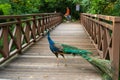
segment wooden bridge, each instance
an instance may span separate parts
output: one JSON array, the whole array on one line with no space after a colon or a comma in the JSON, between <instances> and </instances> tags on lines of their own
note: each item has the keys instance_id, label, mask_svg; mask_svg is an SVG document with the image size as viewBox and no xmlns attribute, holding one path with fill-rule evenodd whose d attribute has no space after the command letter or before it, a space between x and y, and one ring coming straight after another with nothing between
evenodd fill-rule
<instances>
[{"instance_id":1,"label":"wooden bridge","mask_svg":"<svg viewBox=\"0 0 120 80\"><path fill-rule=\"evenodd\" d=\"M46 34L48 30L51 31L51 36L56 42L63 43L75 46L79 48L86 49L91 51L94 53L93 56L100 57L106 59L108 59L112 61L112 65L114 70L113 75L113 80L118 80L119 72L119 50L120 48L119 43L120 39L119 32L119 24L120 18L111 16L97 15L85 14L81 14L81 23L80 21L76 22L62 23L62 18L61 14L48 13L50 14L44 13L46 14L34 14L30 15L14 16L0 16L0 20L6 21L2 23L0 23L0 52L1 56L0 61L1 64L0 69L0 79L11 80L102 80L100 74L96 71L94 67L85 60L79 56L74 57L71 55L65 55L65 56L67 60L67 66L64 66L64 61L60 56L60 62L59 66L56 65L57 61L55 56L53 55L49 49L49 46L46 38Z\"/></svg>"}]
</instances>

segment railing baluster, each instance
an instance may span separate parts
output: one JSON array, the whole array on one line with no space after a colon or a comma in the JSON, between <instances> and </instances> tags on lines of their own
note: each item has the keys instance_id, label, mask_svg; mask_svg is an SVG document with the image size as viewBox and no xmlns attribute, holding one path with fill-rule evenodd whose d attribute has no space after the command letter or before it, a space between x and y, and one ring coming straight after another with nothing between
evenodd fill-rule
<instances>
[{"instance_id":1,"label":"railing baluster","mask_svg":"<svg viewBox=\"0 0 120 80\"><path fill-rule=\"evenodd\" d=\"M2 53L4 58L7 58L9 55L9 49L8 36L8 25L7 27L3 27L3 53Z\"/></svg>"},{"instance_id":2,"label":"railing baluster","mask_svg":"<svg viewBox=\"0 0 120 80\"><path fill-rule=\"evenodd\" d=\"M41 28L40 30L41 25L40 20L39 18L37 21L37 31L40 38L41 34L40 36L41 33Z\"/></svg>"},{"instance_id":3,"label":"railing baluster","mask_svg":"<svg viewBox=\"0 0 120 80\"><path fill-rule=\"evenodd\" d=\"M16 31L16 39L19 52L21 53L21 46L22 48L21 41L21 36L22 38L21 32L22 34L21 29L21 21L19 17L18 20L17 18L18 23L16 27L17 28Z\"/></svg>"},{"instance_id":4,"label":"railing baluster","mask_svg":"<svg viewBox=\"0 0 120 80\"><path fill-rule=\"evenodd\" d=\"M42 16L42 35L44 35L45 25L45 18L43 14Z\"/></svg>"},{"instance_id":5,"label":"railing baluster","mask_svg":"<svg viewBox=\"0 0 120 80\"><path fill-rule=\"evenodd\" d=\"M35 43L36 39L36 20L34 15L33 17L33 19L32 24L33 22L31 29L32 27L32 35Z\"/></svg>"}]
</instances>

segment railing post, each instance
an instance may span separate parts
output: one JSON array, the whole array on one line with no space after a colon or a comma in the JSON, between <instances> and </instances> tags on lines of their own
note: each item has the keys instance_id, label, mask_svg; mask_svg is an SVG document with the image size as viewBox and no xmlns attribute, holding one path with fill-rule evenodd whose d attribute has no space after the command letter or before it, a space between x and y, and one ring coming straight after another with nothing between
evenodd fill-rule
<instances>
[{"instance_id":1,"label":"railing post","mask_svg":"<svg viewBox=\"0 0 120 80\"><path fill-rule=\"evenodd\" d=\"M41 29L42 35L44 35L45 25L45 20L44 22L45 18L44 20L44 15L42 15L42 28Z\"/></svg>"},{"instance_id":2,"label":"railing post","mask_svg":"<svg viewBox=\"0 0 120 80\"><path fill-rule=\"evenodd\" d=\"M48 24L47 23L47 14L45 17L45 27L44 25L45 29L44 31L48 30L47 29Z\"/></svg>"},{"instance_id":3,"label":"railing post","mask_svg":"<svg viewBox=\"0 0 120 80\"><path fill-rule=\"evenodd\" d=\"M81 12L80 17L80 22L83 26L83 14Z\"/></svg>"},{"instance_id":4,"label":"railing post","mask_svg":"<svg viewBox=\"0 0 120 80\"><path fill-rule=\"evenodd\" d=\"M54 25L54 15L51 15L51 24L53 28Z\"/></svg>"},{"instance_id":5,"label":"railing post","mask_svg":"<svg viewBox=\"0 0 120 80\"><path fill-rule=\"evenodd\" d=\"M112 51L113 61L112 60L113 74L113 80L118 80L119 76L119 66L120 60L119 62L120 57L119 59L120 55L120 22L114 22L113 25L113 33L112 37L113 35L112 44L112 49L113 47ZM115 21L115 20L114 19L114 21Z\"/></svg>"},{"instance_id":6,"label":"railing post","mask_svg":"<svg viewBox=\"0 0 120 80\"><path fill-rule=\"evenodd\" d=\"M41 29L41 21L42 20L38 19L36 20L36 24L39 24L35 26L37 26L37 30L40 37L41 32L40 27Z\"/></svg>"},{"instance_id":7,"label":"railing post","mask_svg":"<svg viewBox=\"0 0 120 80\"><path fill-rule=\"evenodd\" d=\"M36 41L36 16L33 16L33 22L32 31L34 42Z\"/></svg>"},{"instance_id":8,"label":"railing post","mask_svg":"<svg viewBox=\"0 0 120 80\"><path fill-rule=\"evenodd\" d=\"M48 22L47 20L48 25L48 29L50 29L50 15L48 15Z\"/></svg>"},{"instance_id":9,"label":"railing post","mask_svg":"<svg viewBox=\"0 0 120 80\"><path fill-rule=\"evenodd\" d=\"M31 25L30 27L30 22L28 20L26 23L26 27L25 34L27 43L31 42L30 41L30 34L29 34L31 27L30 29Z\"/></svg>"},{"instance_id":10,"label":"railing post","mask_svg":"<svg viewBox=\"0 0 120 80\"><path fill-rule=\"evenodd\" d=\"M9 55L9 49L8 36L8 27L3 27L3 53L2 54L4 58L7 58Z\"/></svg>"},{"instance_id":11,"label":"railing post","mask_svg":"<svg viewBox=\"0 0 120 80\"><path fill-rule=\"evenodd\" d=\"M18 24L17 23L16 35L16 39L19 52L20 54L21 52L21 45L22 47L21 43L21 39L22 35L21 30L21 22L20 18L17 18Z\"/></svg>"}]
</instances>

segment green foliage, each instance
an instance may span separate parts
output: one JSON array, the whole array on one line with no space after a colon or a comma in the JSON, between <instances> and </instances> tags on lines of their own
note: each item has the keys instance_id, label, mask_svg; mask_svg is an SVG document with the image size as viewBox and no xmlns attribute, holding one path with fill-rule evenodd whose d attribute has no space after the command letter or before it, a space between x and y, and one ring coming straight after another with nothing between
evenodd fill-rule
<instances>
[{"instance_id":1,"label":"green foliage","mask_svg":"<svg viewBox=\"0 0 120 80\"><path fill-rule=\"evenodd\" d=\"M73 3L78 4L80 4L82 0L73 0Z\"/></svg>"},{"instance_id":2,"label":"green foliage","mask_svg":"<svg viewBox=\"0 0 120 80\"><path fill-rule=\"evenodd\" d=\"M87 12L89 10L90 6L89 7L90 3L90 0L82 0L81 4L82 8L82 12Z\"/></svg>"},{"instance_id":3,"label":"green foliage","mask_svg":"<svg viewBox=\"0 0 120 80\"><path fill-rule=\"evenodd\" d=\"M1 53L0 54L0 58L2 58L3 57Z\"/></svg>"},{"instance_id":4,"label":"green foliage","mask_svg":"<svg viewBox=\"0 0 120 80\"><path fill-rule=\"evenodd\" d=\"M93 0L91 1L89 0L89 7L88 11L85 12L96 14L102 14L103 13L105 8L107 7L105 6L109 3L105 1L107 0Z\"/></svg>"},{"instance_id":5,"label":"green foliage","mask_svg":"<svg viewBox=\"0 0 120 80\"><path fill-rule=\"evenodd\" d=\"M120 9L119 11L120 7L120 0L82 0L81 3L82 8L81 6L82 10L82 12L85 12L95 14L100 14L109 15L120 16Z\"/></svg>"},{"instance_id":6,"label":"green foliage","mask_svg":"<svg viewBox=\"0 0 120 80\"><path fill-rule=\"evenodd\" d=\"M0 4L9 3L9 0L0 0Z\"/></svg>"},{"instance_id":7,"label":"green foliage","mask_svg":"<svg viewBox=\"0 0 120 80\"><path fill-rule=\"evenodd\" d=\"M3 4L0 4L0 8L3 12L4 15L6 15L10 14L11 9L11 5L7 3Z\"/></svg>"},{"instance_id":8,"label":"green foliage","mask_svg":"<svg viewBox=\"0 0 120 80\"><path fill-rule=\"evenodd\" d=\"M0 9L0 15L4 15L3 11L4 10Z\"/></svg>"},{"instance_id":9,"label":"green foliage","mask_svg":"<svg viewBox=\"0 0 120 80\"><path fill-rule=\"evenodd\" d=\"M3 46L3 38L1 38L0 41L0 47L2 50Z\"/></svg>"},{"instance_id":10,"label":"green foliage","mask_svg":"<svg viewBox=\"0 0 120 80\"><path fill-rule=\"evenodd\" d=\"M6 14L10 14L14 15L19 14L26 14L37 13L41 13L39 12L43 13L56 12L54 11L59 12L60 12L64 14L65 14L66 10L66 7L69 7L71 12L72 19L76 18L79 19L79 11L78 13L75 9L76 3L80 3L78 2L82 0L73 0L75 1L71 0L1 0L0 3L1 7L2 5L2 9L5 15Z\"/></svg>"},{"instance_id":11,"label":"green foliage","mask_svg":"<svg viewBox=\"0 0 120 80\"><path fill-rule=\"evenodd\" d=\"M12 7L12 11L13 9L12 14L22 14L35 13L39 12L39 10L40 0L33 0L35 1L31 0L20 0L16 1L18 0L14 1L16 0L10 2L10 3Z\"/></svg>"},{"instance_id":12,"label":"green foliage","mask_svg":"<svg viewBox=\"0 0 120 80\"><path fill-rule=\"evenodd\" d=\"M45 0L45 2L56 2L58 0Z\"/></svg>"},{"instance_id":13,"label":"green foliage","mask_svg":"<svg viewBox=\"0 0 120 80\"><path fill-rule=\"evenodd\" d=\"M120 0L116 1L113 5L113 9L110 13L111 15L120 16L120 9L119 11L120 7Z\"/></svg>"},{"instance_id":14,"label":"green foliage","mask_svg":"<svg viewBox=\"0 0 120 80\"><path fill-rule=\"evenodd\" d=\"M0 47L2 50L3 46L3 38L1 38L0 41ZM0 52L0 58L2 58L2 54Z\"/></svg>"},{"instance_id":15,"label":"green foliage","mask_svg":"<svg viewBox=\"0 0 120 80\"><path fill-rule=\"evenodd\" d=\"M79 14L80 12L84 12L96 14L114 15L115 15L119 16L120 14L120 0L1 0L0 3L0 9L2 9L2 10L4 14L4 15L13 14L24 14L37 13L41 12L44 13L53 12L55 11L60 12L64 14L65 14L66 8L67 7L69 7L71 12L72 18L76 18L77 19L79 18ZM78 12L75 10L76 4L80 4L80 11Z\"/></svg>"}]
</instances>

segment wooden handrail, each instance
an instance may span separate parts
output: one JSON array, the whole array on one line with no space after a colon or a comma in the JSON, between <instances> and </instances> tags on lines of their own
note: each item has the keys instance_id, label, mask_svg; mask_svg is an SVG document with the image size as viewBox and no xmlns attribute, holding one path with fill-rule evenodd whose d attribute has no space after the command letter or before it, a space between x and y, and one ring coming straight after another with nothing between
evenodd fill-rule
<instances>
[{"instance_id":1,"label":"wooden handrail","mask_svg":"<svg viewBox=\"0 0 120 80\"><path fill-rule=\"evenodd\" d=\"M38 40L45 35L48 30L50 30L57 25L61 23L62 19L62 17L60 13L39 13L41 14L36 14L20 15L12 15L0 16L0 21L1 21L3 22L1 23L0 24L0 53L4 57L0 58L0 63L2 63L14 55L22 52L23 49L28 46L32 43ZM5 20L3 21L1 20Z\"/></svg>"},{"instance_id":2,"label":"wooden handrail","mask_svg":"<svg viewBox=\"0 0 120 80\"><path fill-rule=\"evenodd\" d=\"M8 19L20 18L29 17L36 16L40 16L45 15L43 16L56 15L60 15L60 13L39 13L37 14L31 14L19 15L0 15L0 19L5 19L10 18Z\"/></svg>"},{"instance_id":3,"label":"wooden handrail","mask_svg":"<svg viewBox=\"0 0 120 80\"><path fill-rule=\"evenodd\" d=\"M92 14L83 13L79 14L81 15L81 24L84 26L91 37L98 51L102 58L108 59L111 60L113 69L114 70L113 73L113 80L118 80L119 76L119 70L120 64L119 66L120 60L119 62L120 56L120 17L114 16L108 16L104 15Z\"/></svg>"}]
</instances>

